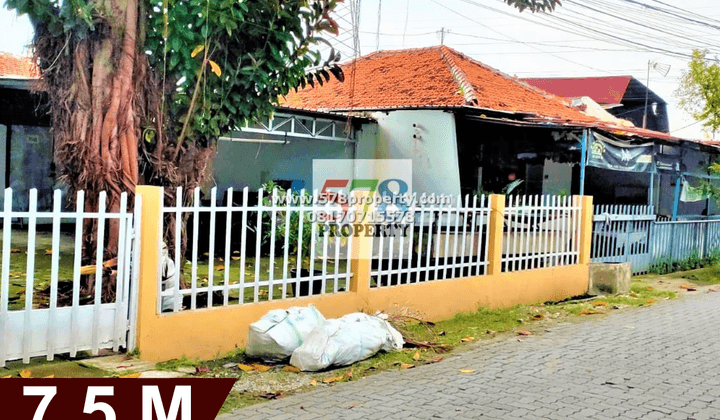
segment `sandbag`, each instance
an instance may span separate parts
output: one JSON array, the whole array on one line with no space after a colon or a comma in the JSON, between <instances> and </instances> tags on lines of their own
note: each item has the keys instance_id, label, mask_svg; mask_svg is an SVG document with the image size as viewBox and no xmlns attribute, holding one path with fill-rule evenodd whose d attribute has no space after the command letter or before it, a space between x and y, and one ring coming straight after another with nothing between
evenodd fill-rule
<instances>
[{"instance_id":1,"label":"sandbag","mask_svg":"<svg viewBox=\"0 0 720 420\"><path fill-rule=\"evenodd\" d=\"M403 348L404 342L401 334L386 321L377 317L359 313L352 313L337 319L328 320L309 334L301 345L292 353L290 364L304 371L317 371L325 369L331 366L346 366L368 358L382 350L389 351Z\"/></svg>"},{"instance_id":2,"label":"sandbag","mask_svg":"<svg viewBox=\"0 0 720 420\"><path fill-rule=\"evenodd\" d=\"M306 336L317 327L326 322L323 316L313 305L306 307L292 307L286 310L279 309L270 311L258 321L250 325L247 342L246 351L247 356L260 358L267 361L274 362L282 361L290 357L293 351L302 344Z\"/></svg>"}]
</instances>

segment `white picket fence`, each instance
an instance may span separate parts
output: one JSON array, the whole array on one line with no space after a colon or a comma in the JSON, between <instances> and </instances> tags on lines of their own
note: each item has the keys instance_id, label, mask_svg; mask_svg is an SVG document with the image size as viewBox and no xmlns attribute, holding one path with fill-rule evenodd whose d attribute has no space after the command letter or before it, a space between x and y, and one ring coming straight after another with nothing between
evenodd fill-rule
<instances>
[{"instance_id":1,"label":"white picket fence","mask_svg":"<svg viewBox=\"0 0 720 420\"><path fill-rule=\"evenodd\" d=\"M179 187L175 192L175 206L163 208L166 229L173 229L175 239L170 253L164 258L165 274L158 291L157 312L183 310L251 303L294 297L338 293L348 290L351 273L351 240L331 235L331 229L342 227L337 223L312 221L315 216L336 210L337 206L317 203L318 192L299 201L283 200L276 189L267 197L261 188L257 194L257 204L249 205L250 192L247 187L242 190L242 204L233 203L234 191L231 187L226 192L225 205L218 206L217 188L211 190L208 205L202 206L199 189L194 189L189 207L183 204L183 190ZM188 215L188 242L186 255L182 254L182 223L176 223ZM200 246L207 244L207 252L200 254ZM206 229L199 229L205 216L207 224ZM174 216L175 222L169 221L169 216ZM262 198L270 198L265 204Z\"/></svg>"},{"instance_id":2,"label":"white picket fence","mask_svg":"<svg viewBox=\"0 0 720 420\"><path fill-rule=\"evenodd\" d=\"M489 198L485 196L476 197L465 196L464 204L459 195L455 200L435 203L442 200L429 199L425 194L419 197L414 196L408 215L409 224L401 224L401 230L395 230L399 234L381 235L373 238L372 254L371 287L383 287L427 281L485 275L488 262L488 246Z\"/></svg>"},{"instance_id":3,"label":"white picket fence","mask_svg":"<svg viewBox=\"0 0 720 420\"><path fill-rule=\"evenodd\" d=\"M129 212L126 193L121 196L119 213L107 212L106 192L100 193L97 213L84 211L86 204L84 191L78 192L75 202L77 211L62 211L63 196L60 190L54 191L52 212L37 212L37 189L29 190L29 210L12 210L13 190L6 189L4 195L4 207L0 216L3 222L2 241L2 266L0 277L0 368L7 361L21 358L27 364L31 357L44 356L51 361L56 354L69 353L73 357L80 351L90 350L94 355L102 348L110 348L116 351L121 347L134 350L135 318L137 299L137 270L133 270L133 263L139 260L138 247L132 246L140 225L141 197L135 197L135 215ZM97 250L94 263L94 296L81 296L81 277L90 267L82 267L83 228L85 220L97 220ZM103 303L102 296L109 264L104 260L106 225L117 222L119 226L116 273L115 301ZM43 236L37 232L38 221L50 220L52 224L51 245L38 257L37 240ZM49 273L47 308L37 303L38 291L36 281L46 280ZM68 220L74 220L74 238L69 239L61 233L62 223ZM23 231L11 228L14 219L23 221L27 228L26 244L19 244ZM62 252L62 239L72 242L72 255ZM51 259L49 270L37 262L37 258L47 258ZM11 271L12 267L24 267L24 272L13 272L11 284ZM61 273L72 272L72 279L60 278ZM14 307L23 301L22 309L14 309L9 305L12 297Z\"/></svg>"},{"instance_id":4,"label":"white picket fence","mask_svg":"<svg viewBox=\"0 0 720 420\"><path fill-rule=\"evenodd\" d=\"M536 196L510 196L505 211L505 233L503 239L503 248L502 268L504 272L513 272L533 269L573 265L578 263L579 254L580 214L580 203L573 203L573 198L568 196Z\"/></svg>"}]
</instances>

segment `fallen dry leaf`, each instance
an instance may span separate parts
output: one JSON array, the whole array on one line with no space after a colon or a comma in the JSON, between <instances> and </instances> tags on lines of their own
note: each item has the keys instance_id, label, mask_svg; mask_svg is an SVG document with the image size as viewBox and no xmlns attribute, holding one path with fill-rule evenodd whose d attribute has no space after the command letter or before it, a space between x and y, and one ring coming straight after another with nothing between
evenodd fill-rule
<instances>
[{"instance_id":1,"label":"fallen dry leaf","mask_svg":"<svg viewBox=\"0 0 720 420\"><path fill-rule=\"evenodd\" d=\"M638 294L634 292L630 292L629 295L631 297L636 297L640 296Z\"/></svg>"},{"instance_id":2,"label":"fallen dry leaf","mask_svg":"<svg viewBox=\"0 0 720 420\"><path fill-rule=\"evenodd\" d=\"M461 342L471 342L475 340L475 338L473 337L466 337L461 339Z\"/></svg>"},{"instance_id":3,"label":"fallen dry leaf","mask_svg":"<svg viewBox=\"0 0 720 420\"><path fill-rule=\"evenodd\" d=\"M494 334L497 332L493 330L486 330L487 331L484 333L488 334Z\"/></svg>"},{"instance_id":4,"label":"fallen dry leaf","mask_svg":"<svg viewBox=\"0 0 720 420\"><path fill-rule=\"evenodd\" d=\"M46 249L45 252L46 255L52 255L52 249Z\"/></svg>"},{"instance_id":5,"label":"fallen dry leaf","mask_svg":"<svg viewBox=\"0 0 720 420\"><path fill-rule=\"evenodd\" d=\"M647 304L652 304L656 302L656 300L651 298L648 298L646 301Z\"/></svg>"},{"instance_id":6,"label":"fallen dry leaf","mask_svg":"<svg viewBox=\"0 0 720 420\"><path fill-rule=\"evenodd\" d=\"M419 361L421 357L420 354L419 350L417 350L413 356L413 359L417 361Z\"/></svg>"},{"instance_id":7,"label":"fallen dry leaf","mask_svg":"<svg viewBox=\"0 0 720 420\"><path fill-rule=\"evenodd\" d=\"M654 290L654 287L650 286L647 286L647 290L650 291Z\"/></svg>"},{"instance_id":8,"label":"fallen dry leaf","mask_svg":"<svg viewBox=\"0 0 720 420\"><path fill-rule=\"evenodd\" d=\"M103 267L108 268L116 267L118 263L118 261L117 257L116 257L109 260L103 262Z\"/></svg>"},{"instance_id":9,"label":"fallen dry leaf","mask_svg":"<svg viewBox=\"0 0 720 420\"><path fill-rule=\"evenodd\" d=\"M415 368L415 365L406 363L400 363L400 366L405 369Z\"/></svg>"},{"instance_id":10,"label":"fallen dry leaf","mask_svg":"<svg viewBox=\"0 0 720 420\"><path fill-rule=\"evenodd\" d=\"M43 377L45 379L50 379L54 378L54 374L51 374L51 375Z\"/></svg>"},{"instance_id":11,"label":"fallen dry leaf","mask_svg":"<svg viewBox=\"0 0 720 420\"><path fill-rule=\"evenodd\" d=\"M540 314L535 314L537 315L533 315L532 319L535 320L542 320L546 317L544 315Z\"/></svg>"},{"instance_id":12,"label":"fallen dry leaf","mask_svg":"<svg viewBox=\"0 0 720 420\"><path fill-rule=\"evenodd\" d=\"M596 307L603 306L603 307L608 305L609 304L605 301L594 301L596 302L592 302L592 305Z\"/></svg>"},{"instance_id":13,"label":"fallen dry leaf","mask_svg":"<svg viewBox=\"0 0 720 420\"><path fill-rule=\"evenodd\" d=\"M0 379L8 379L12 377L12 375L8 375L6 376L0 377Z\"/></svg>"},{"instance_id":14,"label":"fallen dry leaf","mask_svg":"<svg viewBox=\"0 0 720 420\"><path fill-rule=\"evenodd\" d=\"M317 386L317 380L313 379L310 383L311 386Z\"/></svg>"},{"instance_id":15,"label":"fallen dry leaf","mask_svg":"<svg viewBox=\"0 0 720 420\"><path fill-rule=\"evenodd\" d=\"M344 376L338 376L336 377L331 377L323 379L323 382L326 383L331 383L338 382L342 380Z\"/></svg>"},{"instance_id":16,"label":"fallen dry leaf","mask_svg":"<svg viewBox=\"0 0 720 420\"><path fill-rule=\"evenodd\" d=\"M690 285L684 284L679 287L688 291L695 291L698 289Z\"/></svg>"},{"instance_id":17,"label":"fallen dry leaf","mask_svg":"<svg viewBox=\"0 0 720 420\"><path fill-rule=\"evenodd\" d=\"M432 359L429 363L437 363L443 360L443 357L436 357Z\"/></svg>"},{"instance_id":18,"label":"fallen dry leaf","mask_svg":"<svg viewBox=\"0 0 720 420\"><path fill-rule=\"evenodd\" d=\"M581 315L588 315L597 314L601 313L601 312L593 310L586 309L580 312Z\"/></svg>"},{"instance_id":19,"label":"fallen dry leaf","mask_svg":"<svg viewBox=\"0 0 720 420\"><path fill-rule=\"evenodd\" d=\"M218 266L216 270L217 271L224 271L225 267L224 269L224 266Z\"/></svg>"},{"instance_id":20,"label":"fallen dry leaf","mask_svg":"<svg viewBox=\"0 0 720 420\"><path fill-rule=\"evenodd\" d=\"M259 364L254 364L252 365L255 370L259 372L265 372L271 369L269 368L271 367L263 365Z\"/></svg>"},{"instance_id":21,"label":"fallen dry leaf","mask_svg":"<svg viewBox=\"0 0 720 420\"><path fill-rule=\"evenodd\" d=\"M24 370L19 373L19 374L21 378L31 378L32 374L30 370Z\"/></svg>"},{"instance_id":22,"label":"fallen dry leaf","mask_svg":"<svg viewBox=\"0 0 720 420\"><path fill-rule=\"evenodd\" d=\"M528 336L532 335L532 332L524 330L519 330L518 329L517 334L523 336Z\"/></svg>"},{"instance_id":23,"label":"fallen dry leaf","mask_svg":"<svg viewBox=\"0 0 720 420\"><path fill-rule=\"evenodd\" d=\"M238 364L238 368L245 372L249 372L254 370L254 367L252 366L247 365L243 364Z\"/></svg>"},{"instance_id":24,"label":"fallen dry leaf","mask_svg":"<svg viewBox=\"0 0 720 420\"><path fill-rule=\"evenodd\" d=\"M294 373L299 373L300 371L300 369L296 367L287 365L281 371Z\"/></svg>"},{"instance_id":25,"label":"fallen dry leaf","mask_svg":"<svg viewBox=\"0 0 720 420\"><path fill-rule=\"evenodd\" d=\"M472 373L476 370L472 369L460 369L460 372L463 373Z\"/></svg>"},{"instance_id":26,"label":"fallen dry leaf","mask_svg":"<svg viewBox=\"0 0 720 420\"><path fill-rule=\"evenodd\" d=\"M237 261L241 259L242 258L237 256L233 256L230 258L234 261Z\"/></svg>"},{"instance_id":27,"label":"fallen dry leaf","mask_svg":"<svg viewBox=\"0 0 720 420\"><path fill-rule=\"evenodd\" d=\"M138 373L134 373L126 375L120 376L120 378L140 378L141 374L141 372L136 372Z\"/></svg>"}]
</instances>

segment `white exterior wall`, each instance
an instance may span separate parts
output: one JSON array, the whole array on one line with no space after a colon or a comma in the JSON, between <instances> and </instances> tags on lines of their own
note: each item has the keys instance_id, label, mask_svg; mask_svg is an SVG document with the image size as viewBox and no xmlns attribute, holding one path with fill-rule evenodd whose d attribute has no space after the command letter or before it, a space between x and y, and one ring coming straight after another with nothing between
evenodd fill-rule
<instances>
[{"instance_id":1,"label":"white exterior wall","mask_svg":"<svg viewBox=\"0 0 720 420\"><path fill-rule=\"evenodd\" d=\"M399 111L375 112L371 115L378 121L378 139L374 159L413 159L413 192L421 193L451 195L455 197L460 194L460 183L455 118L453 113L437 110L397 110Z\"/></svg>"}]
</instances>

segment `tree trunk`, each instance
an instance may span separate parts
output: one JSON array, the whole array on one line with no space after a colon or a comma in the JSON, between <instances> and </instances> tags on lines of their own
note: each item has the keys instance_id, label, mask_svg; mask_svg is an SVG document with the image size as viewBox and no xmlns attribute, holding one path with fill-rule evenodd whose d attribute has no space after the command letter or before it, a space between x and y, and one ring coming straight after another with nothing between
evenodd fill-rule
<instances>
[{"instance_id":1,"label":"tree trunk","mask_svg":"<svg viewBox=\"0 0 720 420\"><path fill-rule=\"evenodd\" d=\"M121 194L126 191L131 198L138 181L138 141L140 129L137 98L144 98L144 92L136 92L135 76L139 72L144 72L147 62L138 47L138 0L110 0L96 6L106 12L105 21L98 24L91 36L83 38L67 34L63 45L45 33L42 23L36 23L36 51L50 99L56 149L55 159L61 177L72 193L82 190L86 192L86 211L98 212L100 191L107 191L107 212L119 212ZM95 264L97 237L97 220L88 220L84 226L83 243L83 259L85 264ZM103 239L104 261L117 256L119 234L119 221L113 220L107 224L106 235ZM88 278L83 283L84 293L92 293L94 286ZM114 283L113 275L104 279L109 283ZM103 291L113 290L112 284ZM72 69L69 78L67 69Z\"/></svg>"}]
</instances>

